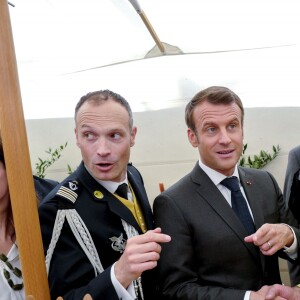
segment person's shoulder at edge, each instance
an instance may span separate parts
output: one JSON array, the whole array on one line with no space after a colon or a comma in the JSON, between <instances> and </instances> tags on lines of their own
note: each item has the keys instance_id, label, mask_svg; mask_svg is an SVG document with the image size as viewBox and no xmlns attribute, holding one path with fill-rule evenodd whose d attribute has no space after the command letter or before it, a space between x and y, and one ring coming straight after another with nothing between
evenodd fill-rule
<instances>
[{"instance_id":1,"label":"person's shoulder at edge","mask_svg":"<svg viewBox=\"0 0 300 300\"><path fill-rule=\"evenodd\" d=\"M35 190L38 198L40 202L41 202L43 198L51 192L59 183L58 181L51 179L49 179L41 178L35 175L33 175L34 183Z\"/></svg>"},{"instance_id":2,"label":"person's shoulder at edge","mask_svg":"<svg viewBox=\"0 0 300 300\"><path fill-rule=\"evenodd\" d=\"M294 155L292 154L299 155L300 155L300 145L298 145L296 146L291 149L290 150L288 153L290 155Z\"/></svg>"}]
</instances>

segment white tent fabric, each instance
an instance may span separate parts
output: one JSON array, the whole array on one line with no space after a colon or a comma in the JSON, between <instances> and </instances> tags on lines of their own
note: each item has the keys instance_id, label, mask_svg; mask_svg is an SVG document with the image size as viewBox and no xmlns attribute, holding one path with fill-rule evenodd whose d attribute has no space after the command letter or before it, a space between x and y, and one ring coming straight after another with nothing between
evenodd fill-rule
<instances>
[{"instance_id":1,"label":"white tent fabric","mask_svg":"<svg viewBox=\"0 0 300 300\"><path fill-rule=\"evenodd\" d=\"M74 105L83 94L93 90L109 88L124 95L131 103L135 111L150 109L160 109L180 105L198 90L209 85L226 85L239 93L246 106L291 106L298 105L297 96L299 92L299 84L295 81L299 78L300 68L299 34L300 12L297 6L297 0L255 0L251 1L241 0L140 0L138 3L163 44L180 50L182 54L174 55L166 49L165 56L157 49L157 58L147 58L156 44L139 15L135 10L130 1L126 0L14 0L10 9L25 116L27 118L68 117L73 115Z\"/></svg>"}]
</instances>

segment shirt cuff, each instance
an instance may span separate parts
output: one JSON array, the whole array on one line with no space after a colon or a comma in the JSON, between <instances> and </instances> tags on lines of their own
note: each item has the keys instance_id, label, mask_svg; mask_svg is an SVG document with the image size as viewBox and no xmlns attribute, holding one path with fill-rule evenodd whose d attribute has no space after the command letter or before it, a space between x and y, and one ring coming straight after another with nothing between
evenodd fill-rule
<instances>
[{"instance_id":1,"label":"shirt cuff","mask_svg":"<svg viewBox=\"0 0 300 300\"><path fill-rule=\"evenodd\" d=\"M244 298L244 300L249 300L250 299L250 295L251 291L246 291Z\"/></svg>"},{"instance_id":2,"label":"shirt cuff","mask_svg":"<svg viewBox=\"0 0 300 300\"><path fill-rule=\"evenodd\" d=\"M133 300L135 299L135 295L134 286L132 282L128 287L127 290L123 287L117 279L115 275L115 271L114 270L115 264L113 264L111 268L110 274L112 283L119 298L119 299L126 300Z\"/></svg>"},{"instance_id":3,"label":"shirt cuff","mask_svg":"<svg viewBox=\"0 0 300 300\"><path fill-rule=\"evenodd\" d=\"M291 258L295 260L296 259L298 255L297 254L297 247L298 243L297 242L297 238L293 229L288 224L284 224L289 227L293 234L294 238L294 240L291 246L290 247L286 247L286 246L283 248L285 253Z\"/></svg>"}]
</instances>

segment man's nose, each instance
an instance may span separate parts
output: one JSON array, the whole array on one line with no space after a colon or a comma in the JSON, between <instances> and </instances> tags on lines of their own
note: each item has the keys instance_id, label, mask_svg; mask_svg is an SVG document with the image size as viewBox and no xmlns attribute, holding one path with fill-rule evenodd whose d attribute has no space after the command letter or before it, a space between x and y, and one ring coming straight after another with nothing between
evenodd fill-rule
<instances>
[{"instance_id":1,"label":"man's nose","mask_svg":"<svg viewBox=\"0 0 300 300\"><path fill-rule=\"evenodd\" d=\"M109 142L104 138L100 138L99 140L98 138L97 145L97 154L101 156L105 156L109 154L110 152Z\"/></svg>"},{"instance_id":2,"label":"man's nose","mask_svg":"<svg viewBox=\"0 0 300 300\"><path fill-rule=\"evenodd\" d=\"M229 144L231 141L230 135L228 133L226 129L222 130L220 132L220 137L219 142L223 144Z\"/></svg>"}]
</instances>

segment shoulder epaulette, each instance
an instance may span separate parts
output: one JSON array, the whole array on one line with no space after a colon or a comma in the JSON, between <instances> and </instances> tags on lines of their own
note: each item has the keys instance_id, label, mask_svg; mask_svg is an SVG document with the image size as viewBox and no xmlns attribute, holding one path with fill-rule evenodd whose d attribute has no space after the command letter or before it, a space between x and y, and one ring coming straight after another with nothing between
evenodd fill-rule
<instances>
[{"instance_id":1,"label":"shoulder epaulette","mask_svg":"<svg viewBox=\"0 0 300 300\"><path fill-rule=\"evenodd\" d=\"M79 193L79 186L78 182L74 180L75 181L68 181L63 184L59 189L56 194L57 195L63 198L72 202L73 203L75 203L78 197Z\"/></svg>"}]
</instances>

